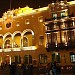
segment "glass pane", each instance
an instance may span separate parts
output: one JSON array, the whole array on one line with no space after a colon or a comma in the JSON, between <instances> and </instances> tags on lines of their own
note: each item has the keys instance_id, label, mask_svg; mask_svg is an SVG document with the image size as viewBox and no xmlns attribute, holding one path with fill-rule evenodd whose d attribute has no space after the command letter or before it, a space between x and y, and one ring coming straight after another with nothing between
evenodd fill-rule
<instances>
[{"instance_id":1,"label":"glass pane","mask_svg":"<svg viewBox=\"0 0 75 75\"><path fill-rule=\"evenodd\" d=\"M75 62L75 55L71 55L70 58L71 56L71 62Z\"/></svg>"},{"instance_id":2,"label":"glass pane","mask_svg":"<svg viewBox=\"0 0 75 75\"><path fill-rule=\"evenodd\" d=\"M39 57L39 62L43 64L43 63L47 63L47 56L44 54L40 54Z\"/></svg>"},{"instance_id":3,"label":"glass pane","mask_svg":"<svg viewBox=\"0 0 75 75\"><path fill-rule=\"evenodd\" d=\"M55 13L53 13L53 18L56 19L57 19L57 14Z\"/></svg>"},{"instance_id":4,"label":"glass pane","mask_svg":"<svg viewBox=\"0 0 75 75\"><path fill-rule=\"evenodd\" d=\"M54 52L53 54L52 52L52 62L58 62L59 64L60 60L60 54L58 52Z\"/></svg>"},{"instance_id":5,"label":"glass pane","mask_svg":"<svg viewBox=\"0 0 75 75\"><path fill-rule=\"evenodd\" d=\"M17 63L21 63L21 58L22 57L18 56L13 57L15 58L15 62Z\"/></svg>"},{"instance_id":6,"label":"glass pane","mask_svg":"<svg viewBox=\"0 0 75 75\"><path fill-rule=\"evenodd\" d=\"M30 55L25 55L24 58L24 63L27 64L31 64L32 62L32 56Z\"/></svg>"}]
</instances>

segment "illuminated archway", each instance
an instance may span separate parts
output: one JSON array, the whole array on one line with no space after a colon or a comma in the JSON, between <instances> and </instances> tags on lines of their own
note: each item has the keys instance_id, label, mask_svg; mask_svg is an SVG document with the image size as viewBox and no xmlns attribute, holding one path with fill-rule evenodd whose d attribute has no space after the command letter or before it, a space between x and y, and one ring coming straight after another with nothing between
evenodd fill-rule
<instances>
[{"instance_id":1,"label":"illuminated archway","mask_svg":"<svg viewBox=\"0 0 75 75\"><path fill-rule=\"evenodd\" d=\"M28 38L27 37L23 37L23 47L27 47L28 45Z\"/></svg>"},{"instance_id":2,"label":"illuminated archway","mask_svg":"<svg viewBox=\"0 0 75 75\"><path fill-rule=\"evenodd\" d=\"M5 57L5 61L7 64L11 64L11 56L10 55L6 55Z\"/></svg>"},{"instance_id":3,"label":"illuminated archway","mask_svg":"<svg viewBox=\"0 0 75 75\"><path fill-rule=\"evenodd\" d=\"M13 47L21 47L21 32L19 31L17 31L13 33Z\"/></svg>"},{"instance_id":4,"label":"illuminated archway","mask_svg":"<svg viewBox=\"0 0 75 75\"><path fill-rule=\"evenodd\" d=\"M34 32L31 29L27 29L22 32L22 40L23 42L22 42L22 46L24 46L25 43L27 43L28 44L28 46L33 46L33 40L34 40ZM25 37L27 37L25 38ZM24 43L24 42L26 42ZM27 38L27 39L26 39Z\"/></svg>"},{"instance_id":5,"label":"illuminated archway","mask_svg":"<svg viewBox=\"0 0 75 75\"><path fill-rule=\"evenodd\" d=\"M8 33L6 33L3 37L4 45L3 43L3 48L12 48L12 35L9 31Z\"/></svg>"}]
</instances>

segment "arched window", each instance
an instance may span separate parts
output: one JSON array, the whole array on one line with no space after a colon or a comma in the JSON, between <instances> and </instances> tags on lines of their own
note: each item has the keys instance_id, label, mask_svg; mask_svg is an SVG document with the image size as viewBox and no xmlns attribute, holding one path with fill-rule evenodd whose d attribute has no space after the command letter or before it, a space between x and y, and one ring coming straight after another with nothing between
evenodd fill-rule
<instances>
[{"instance_id":1,"label":"arched window","mask_svg":"<svg viewBox=\"0 0 75 75\"><path fill-rule=\"evenodd\" d=\"M33 37L31 32L29 31L27 31L23 36L23 47L32 46L33 44Z\"/></svg>"},{"instance_id":2,"label":"arched window","mask_svg":"<svg viewBox=\"0 0 75 75\"><path fill-rule=\"evenodd\" d=\"M52 62L56 62L60 63L60 54L57 52L53 52L52 55Z\"/></svg>"},{"instance_id":3,"label":"arched window","mask_svg":"<svg viewBox=\"0 0 75 75\"><path fill-rule=\"evenodd\" d=\"M11 48L10 40L8 38L5 42L4 48Z\"/></svg>"},{"instance_id":4,"label":"arched window","mask_svg":"<svg viewBox=\"0 0 75 75\"><path fill-rule=\"evenodd\" d=\"M27 37L23 37L23 47L27 47L28 45L28 41Z\"/></svg>"},{"instance_id":5,"label":"arched window","mask_svg":"<svg viewBox=\"0 0 75 75\"><path fill-rule=\"evenodd\" d=\"M13 47L17 47L16 48L21 46L21 33L16 33L14 36L14 40Z\"/></svg>"}]
</instances>

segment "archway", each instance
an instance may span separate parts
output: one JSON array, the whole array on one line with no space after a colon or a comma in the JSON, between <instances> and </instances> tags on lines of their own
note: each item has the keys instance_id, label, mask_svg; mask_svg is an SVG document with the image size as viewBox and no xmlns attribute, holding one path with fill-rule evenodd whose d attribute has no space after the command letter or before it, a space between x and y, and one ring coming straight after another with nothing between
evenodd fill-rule
<instances>
[{"instance_id":1,"label":"archway","mask_svg":"<svg viewBox=\"0 0 75 75\"><path fill-rule=\"evenodd\" d=\"M10 55L6 55L5 57L5 61L7 64L11 64L11 59Z\"/></svg>"},{"instance_id":2,"label":"archway","mask_svg":"<svg viewBox=\"0 0 75 75\"><path fill-rule=\"evenodd\" d=\"M18 48L16 47L21 47L21 33L17 33L19 32L12 34L14 35L13 40L14 38L13 42L14 40L13 44L14 49L15 47Z\"/></svg>"},{"instance_id":3,"label":"archway","mask_svg":"<svg viewBox=\"0 0 75 75\"><path fill-rule=\"evenodd\" d=\"M31 29L27 29L23 31L22 34L23 45L21 46L25 47L29 46L33 46L34 33Z\"/></svg>"}]
</instances>

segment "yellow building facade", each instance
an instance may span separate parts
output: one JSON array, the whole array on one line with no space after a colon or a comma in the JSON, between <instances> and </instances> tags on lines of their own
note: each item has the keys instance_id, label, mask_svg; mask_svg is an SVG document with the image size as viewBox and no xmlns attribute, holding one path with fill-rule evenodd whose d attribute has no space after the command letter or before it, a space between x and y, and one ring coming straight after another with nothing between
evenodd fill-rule
<instances>
[{"instance_id":1,"label":"yellow building facade","mask_svg":"<svg viewBox=\"0 0 75 75\"><path fill-rule=\"evenodd\" d=\"M73 58L72 62L73 61L75 61L75 57L73 53L72 57L70 55L70 52L74 52L74 49L72 50L55 50L52 49L52 50L47 51L47 44L48 40L46 30L47 32L47 26L46 26L49 22L46 21L46 19L48 19L53 18L53 13L57 12L57 13L60 18L60 11L65 11L64 12L63 14L62 12L62 15L65 14L65 16L71 15L73 13L73 15L75 15L74 13L72 12L74 12L75 8L74 2L69 2L65 3L68 4L68 7L64 8L63 6L62 9L62 10L59 7L59 10L53 10L53 3L48 5L48 6L41 8L36 9L30 8L27 6L23 8L20 8L12 10L8 10L7 12L3 13L2 19L1 17L0 20L0 65L2 62L6 62L11 64L11 62L23 63L23 62L28 64L39 65L37 64L42 63L43 65L48 63L49 62L56 61L61 63L63 67L65 65L70 65L72 64L71 60L71 58ZM60 40L59 33L57 37L59 41L59 38ZM58 2L61 4L63 4L63 2ZM56 14L54 14L55 18L56 16ZM62 36L63 40L65 39ZM52 12L51 10L52 7ZM74 20L74 17L73 18Z\"/></svg>"}]
</instances>

